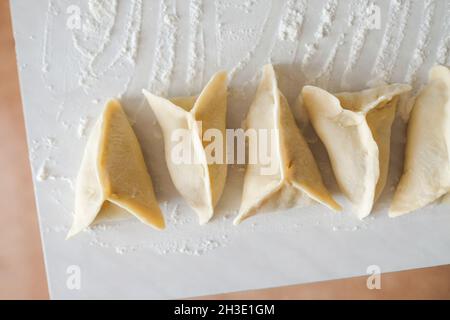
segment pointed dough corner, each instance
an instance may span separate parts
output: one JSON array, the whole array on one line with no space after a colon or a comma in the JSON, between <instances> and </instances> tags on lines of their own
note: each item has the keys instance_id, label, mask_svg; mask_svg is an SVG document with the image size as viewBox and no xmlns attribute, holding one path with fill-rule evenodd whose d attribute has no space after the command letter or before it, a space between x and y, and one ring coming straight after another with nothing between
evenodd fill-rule
<instances>
[{"instance_id":1,"label":"pointed dough corner","mask_svg":"<svg viewBox=\"0 0 450 320\"><path fill-rule=\"evenodd\" d=\"M270 157L270 166L264 165L259 159L254 163L249 163L246 170L240 211L234 221L235 225L267 208L274 210L309 204L314 200L334 210L338 211L342 208L332 197L324 185L314 158L294 119L287 101L279 90L275 72L272 65L265 65L263 69L263 74L254 99L250 107L245 121L247 130L254 130L260 133L261 129L275 135L275 139L269 138L270 146L269 150L275 150ZM249 142L249 154L258 154L258 144ZM263 138L259 133L259 139Z\"/></svg>"},{"instance_id":2,"label":"pointed dough corner","mask_svg":"<svg viewBox=\"0 0 450 320\"><path fill-rule=\"evenodd\" d=\"M77 179L75 199L75 212L73 224L68 234L69 238L91 225L99 216L108 217L110 209L122 209L133 215L144 223L158 229L164 229L164 220L154 193L151 179L148 173L139 143L123 109L117 100L112 100L107 103L101 116L94 127L89 137ZM112 203L108 206L104 206L105 202Z\"/></svg>"}]
</instances>

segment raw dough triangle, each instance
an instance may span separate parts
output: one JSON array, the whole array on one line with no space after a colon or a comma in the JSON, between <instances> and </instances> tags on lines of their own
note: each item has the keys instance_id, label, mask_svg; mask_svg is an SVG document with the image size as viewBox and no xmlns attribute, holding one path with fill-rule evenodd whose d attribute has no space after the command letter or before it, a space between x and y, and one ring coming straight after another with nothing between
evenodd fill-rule
<instances>
[{"instance_id":1,"label":"raw dough triangle","mask_svg":"<svg viewBox=\"0 0 450 320\"><path fill-rule=\"evenodd\" d=\"M409 85L397 84L392 84L359 92L331 94L321 88L310 86L305 86L302 91L303 102L308 112L312 124L319 137L326 147L337 182L341 190L354 206L357 216L361 219L369 215L375 202L383 190L387 180L389 164L391 127L395 117L397 101L399 95L412 89Z\"/></svg>"},{"instance_id":2,"label":"raw dough triangle","mask_svg":"<svg viewBox=\"0 0 450 320\"><path fill-rule=\"evenodd\" d=\"M165 223L153 190L152 182L147 170L139 143L127 118L119 102L111 99L107 104L100 118L97 122L88 140L84 156L78 176L76 187L75 212L73 224L69 232L68 237L75 235L99 219L115 218L126 212L137 217L140 221L157 229L164 229Z\"/></svg>"},{"instance_id":3,"label":"raw dough triangle","mask_svg":"<svg viewBox=\"0 0 450 320\"><path fill-rule=\"evenodd\" d=\"M200 225L208 222L214 214L214 209L222 194L226 182L227 168L225 157L226 144L225 140L227 99L227 75L224 71L214 75L198 97L185 97L169 100L152 94L145 90L142 91L146 97L158 120L164 136L166 161L173 183L183 197L198 215ZM180 142L173 138L182 130L189 134L190 146L194 160L190 162L174 161L172 152L176 149ZM218 143L222 150L222 160L215 162L209 161L207 150L210 143ZM202 138L202 134L207 134L208 131L220 133L222 141L206 141Z\"/></svg>"},{"instance_id":4,"label":"raw dough triangle","mask_svg":"<svg viewBox=\"0 0 450 320\"><path fill-rule=\"evenodd\" d=\"M399 216L421 208L447 194L447 200L450 189L450 70L443 66L436 66L431 69L428 84L419 95L412 110L407 129L407 138L403 173L396 191L389 213L391 217Z\"/></svg>"},{"instance_id":5,"label":"raw dough triangle","mask_svg":"<svg viewBox=\"0 0 450 320\"><path fill-rule=\"evenodd\" d=\"M262 139L261 133L266 132L268 138L264 141L270 142L269 150L275 147L275 157L270 159L270 167L275 168L272 173L268 171L268 165L256 161L247 165L245 176L243 193L240 211L234 222L236 224L253 215L260 209L267 206L272 210L291 207L303 204L309 204L311 199L315 200L338 212L342 208L334 200L324 185L318 168L309 147L298 128L285 98L278 89L275 73L271 65L266 65L263 70L263 76L254 100L249 110L246 121L246 130L254 130L260 134L258 139ZM258 153L258 148L261 144L255 141L249 143L249 155ZM275 137L274 141L270 138L271 134Z\"/></svg>"}]
</instances>

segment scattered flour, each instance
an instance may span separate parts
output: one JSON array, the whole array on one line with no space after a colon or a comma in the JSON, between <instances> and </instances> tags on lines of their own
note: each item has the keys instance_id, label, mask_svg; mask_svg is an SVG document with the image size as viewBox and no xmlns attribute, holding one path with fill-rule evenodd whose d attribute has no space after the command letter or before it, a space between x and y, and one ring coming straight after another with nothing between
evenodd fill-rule
<instances>
[{"instance_id":1,"label":"scattered flour","mask_svg":"<svg viewBox=\"0 0 450 320\"><path fill-rule=\"evenodd\" d=\"M98 56L102 53L111 40L111 34L115 21L117 13L117 0L90 0L87 2L88 8L88 14L82 16L81 29L74 28L73 30L72 37L73 45L81 55L88 59L89 63L89 68L93 69L93 65ZM95 41L95 47L93 44Z\"/></svg>"},{"instance_id":2,"label":"scattered flour","mask_svg":"<svg viewBox=\"0 0 450 320\"><path fill-rule=\"evenodd\" d=\"M69 232L69 227L62 225L60 226L58 226L44 227L43 232L47 234L52 233L60 233L67 234L68 230Z\"/></svg>"},{"instance_id":3,"label":"scattered flour","mask_svg":"<svg viewBox=\"0 0 450 320\"><path fill-rule=\"evenodd\" d=\"M87 127L89 124L89 118L87 117L81 117L79 123L77 130L78 139L79 138L84 138L86 135L86 131Z\"/></svg>"},{"instance_id":4,"label":"scattered flour","mask_svg":"<svg viewBox=\"0 0 450 320\"><path fill-rule=\"evenodd\" d=\"M187 70L186 81L190 94L194 92L199 91L203 83L205 60L205 45L203 31L201 24L203 13L202 7L203 3L203 0L190 0L190 32L191 40L189 46L189 60Z\"/></svg>"},{"instance_id":5,"label":"scattered flour","mask_svg":"<svg viewBox=\"0 0 450 320\"><path fill-rule=\"evenodd\" d=\"M280 22L278 34L280 40L294 42L299 40L301 33L303 22L307 7L307 1L305 0L298 1L292 0L288 0L285 12Z\"/></svg>"},{"instance_id":6,"label":"scattered flour","mask_svg":"<svg viewBox=\"0 0 450 320\"><path fill-rule=\"evenodd\" d=\"M305 66L309 63L315 54L318 50L320 41L326 37L327 37L331 29L331 27L335 19L336 12L338 7L338 0L328 0L328 1L322 11L320 20L319 25L315 33L313 42L305 45L307 50L303 58L302 65Z\"/></svg>"},{"instance_id":7,"label":"scattered flour","mask_svg":"<svg viewBox=\"0 0 450 320\"><path fill-rule=\"evenodd\" d=\"M298 232L300 228L326 228L335 231L358 231L368 226L364 223L329 222L329 216L317 221L317 212L306 210L300 215L296 212L286 216L268 215L234 228L230 222L236 214L234 210L220 215L205 228L199 227L195 214L184 205L175 204L171 201L162 203L161 207L168 222L168 228L165 233L153 233L140 223L134 220L94 225L87 232L91 237L91 245L101 247L122 255L144 250L149 250L158 254L181 254L198 256L229 245L240 234L247 232ZM113 38L118 12L118 0L89 0L85 15L86 23L82 32L74 32L72 43L85 63L81 72L84 79L80 84L89 85L90 78L97 79L125 61L132 71L135 65L142 19L142 0L133 0L127 3L128 12L124 26L126 33L122 40ZM225 8L235 8L249 15L260 1L250 0L238 3L215 1L215 31L217 48L218 66L221 67L221 52L225 52L224 39L230 42L241 40L244 36L252 41L251 50L245 52L231 72L231 76L246 68L253 70L253 59L264 60L264 55L260 56L262 38L273 36L273 47L279 40L288 45L301 42L302 30L308 17L305 10L314 2L306 0L288 0L279 15L273 7L274 0L262 20L262 29L246 26L234 33L223 14ZM188 17L178 17L175 1L161 0L159 20L152 23L159 28L151 70L149 87L154 93L167 94L177 60L175 49L180 19ZM321 71L307 80L321 86L328 86L340 47L343 45L346 35L351 35L351 45L342 80L350 76L360 57L370 29L365 21L366 13L365 8L374 4L369 0L352 0L349 6L349 33L340 35L332 47ZM390 80L407 27L412 0L392 0L390 12L380 49L371 73L384 80ZM205 0L189 0L189 30L191 38L187 49L188 59L186 82L196 91L203 78L206 57L205 38L203 26ZM323 10L312 42L306 45L306 51L302 64L308 64L320 48L321 42L327 40L335 19L339 0L328 0ZM427 50L431 23L434 15L435 3L429 0L425 2L424 16L417 40L417 45L408 70L408 76L413 80L424 61ZM43 43L42 72L47 74L51 68L51 29L55 27L53 19L58 13L54 1L50 0L47 12L47 20ZM45 160L36 175L36 181L65 181L73 188L72 179L54 173ZM102 71L97 66L97 61L113 40L120 41L120 49L115 54L111 63ZM440 63L448 63L449 41L447 19L436 56ZM63 121L61 123L76 130L78 137L84 137L90 118L82 117L77 125ZM55 148L55 139L49 138L32 142L31 153L47 148ZM68 228L64 226L44 228L44 232L66 233ZM89 40L96 41L95 46L89 46ZM270 55L270 50L263 50L263 54ZM98 104L99 99L93 99L91 103ZM236 169L242 174L244 167ZM121 241L118 233L125 235Z\"/></svg>"},{"instance_id":8,"label":"scattered flour","mask_svg":"<svg viewBox=\"0 0 450 320\"><path fill-rule=\"evenodd\" d=\"M435 0L425 0L424 5L422 23L419 30L416 47L412 55L408 69L404 78L406 82L411 83L415 82L416 80L417 73L425 61L429 52L428 46L430 39L430 32L433 21L435 10L436 5Z\"/></svg>"},{"instance_id":9,"label":"scattered flour","mask_svg":"<svg viewBox=\"0 0 450 320\"><path fill-rule=\"evenodd\" d=\"M278 28L282 13L281 7L277 6L275 2L270 2L265 13L265 17L258 35L255 39L254 44L251 49L246 52L242 59L230 70L229 75L230 82L249 69L254 66L255 62L257 59L256 55L262 55L265 63L270 60L271 54L276 44L276 40L278 37ZM265 37L269 37L270 41L263 41Z\"/></svg>"},{"instance_id":10,"label":"scattered flour","mask_svg":"<svg viewBox=\"0 0 450 320\"><path fill-rule=\"evenodd\" d=\"M102 224L91 227L85 231L91 236L90 245L112 250L114 252L120 255L129 254L143 250L150 251L159 255L180 254L195 256L199 256L215 249L227 246L230 241L229 233L226 233L222 227L212 227L212 230L202 230L202 232L194 234L177 228L178 222L173 223L173 216L169 215L169 221L168 229L164 233L152 234L148 229L141 229L142 225L136 220L129 220L118 223L110 224ZM134 242L128 239L126 243L121 243L117 238L117 232L122 232L125 230L135 233L142 231L146 234L140 234L139 240ZM185 228L198 227L197 221L189 220L189 224Z\"/></svg>"},{"instance_id":11,"label":"scattered flour","mask_svg":"<svg viewBox=\"0 0 450 320\"><path fill-rule=\"evenodd\" d=\"M72 29L72 38L73 46L86 61L86 66L80 70L79 84L87 88L87 80L97 79L98 75L94 69L94 65L97 59L104 51L106 47L111 41L111 35L113 27L115 23L117 12L117 0L90 0L87 2L88 8L87 14L83 15L80 29L76 28Z\"/></svg>"},{"instance_id":12,"label":"scattered flour","mask_svg":"<svg viewBox=\"0 0 450 320\"><path fill-rule=\"evenodd\" d=\"M43 137L45 138L37 139L33 139L29 147L30 159L32 161L36 160L38 154L41 153L49 154L55 149L58 147L56 138L51 137Z\"/></svg>"},{"instance_id":13,"label":"scattered flour","mask_svg":"<svg viewBox=\"0 0 450 320\"><path fill-rule=\"evenodd\" d=\"M343 45L345 37L344 33L338 37L338 39L335 44L331 50L330 54L325 62L325 63L322 69L316 77L312 81L312 83L323 88L327 89L330 81L330 79L336 59L339 48Z\"/></svg>"},{"instance_id":14,"label":"scattered flour","mask_svg":"<svg viewBox=\"0 0 450 320\"><path fill-rule=\"evenodd\" d=\"M391 2L390 13L389 17L379 52L372 70L372 75L377 79L384 81L389 81L391 77L396 62L400 47L404 38L410 14L411 0L396 0Z\"/></svg>"},{"instance_id":15,"label":"scattered flour","mask_svg":"<svg viewBox=\"0 0 450 320\"><path fill-rule=\"evenodd\" d=\"M121 57L127 58L130 63L134 66L136 62L140 32L142 23L142 0L135 0L131 9L128 16L127 24L126 28L127 32L127 36L124 45L121 49L119 54L116 58L117 62Z\"/></svg>"},{"instance_id":16,"label":"scattered flour","mask_svg":"<svg viewBox=\"0 0 450 320\"><path fill-rule=\"evenodd\" d=\"M80 69L80 77L78 82L83 88L88 89L94 83L111 71L117 66L127 63L134 67L136 61L139 38L142 22L142 0L132 0L128 2L129 6L124 27L125 32L119 46L114 53L112 59L107 65L102 67L98 62L111 42L112 38L112 34L117 17L117 0L89 0L88 5L88 14L83 22L81 30L73 29L72 38L74 47L85 60L85 66ZM131 76L127 76L124 86L124 91L126 91L128 85L131 80Z\"/></svg>"},{"instance_id":17,"label":"scattered flour","mask_svg":"<svg viewBox=\"0 0 450 320\"><path fill-rule=\"evenodd\" d=\"M353 33L350 50L347 62L342 76L341 85L342 87L347 88L348 86L348 80L355 66L359 60L367 35L371 29L371 26L369 24L370 20L368 18L371 13L370 9L374 4L368 0L352 0L350 9L351 13L349 21L349 27L354 27L355 29Z\"/></svg>"},{"instance_id":18,"label":"scattered flour","mask_svg":"<svg viewBox=\"0 0 450 320\"><path fill-rule=\"evenodd\" d=\"M243 11L248 14L249 13L251 12L255 5L261 1L262 0L244 0L242 4L237 5L237 8L241 9Z\"/></svg>"},{"instance_id":19,"label":"scattered flour","mask_svg":"<svg viewBox=\"0 0 450 320\"><path fill-rule=\"evenodd\" d=\"M223 27L221 22L224 8L223 7L223 3L217 0L215 0L215 17L214 15L215 22L215 26L214 24L215 31L217 59L217 66L222 66L222 55L221 55L223 47L223 40L222 35L223 31Z\"/></svg>"},{"instance_id":20,"label":"scattered flour","mask_svg":"<svg viewBox=\"0 0 450 320\"><path fill-rule=\"evenodd\" d=\"M442 31L443 36L441 40L440 41L437 51L437 55L436 59L439 64L443 65L450 66L450 11L450 2L447 2L446 12L445 16L447 17L445 20L443 27L443 33Z\"/></svg>"},{"instance_id":21,"label":"scattered flour","mask_svg":"<svg viewBox=\"0 0 450 320\"><path fill-rule=\"evenodd\" d=\"M36 179L38 182L53 181L60 181L65 182L69 185L72 190L74 190L74 184L72 179L68 177L65 176L52 173L48 165L49 159L46 159L42 165L38 170L37 172Z\"/></svg>"},{"instance_id":22,"label":"scattered flour","mask_svg":"<svg viewBox=\"0 0 450 320\"><path fill-rule=\"evenodd\" d=\"M166 0L162 0L160 4L160 12L158 26L159 26L159 30L153 63L150 81L149 88L152 93L165 96L168 92L170 85L173 70L175 62L175 55L176 35L178 27L178 19L174 5L169 7Z\"/></svg>"}]
</instances>

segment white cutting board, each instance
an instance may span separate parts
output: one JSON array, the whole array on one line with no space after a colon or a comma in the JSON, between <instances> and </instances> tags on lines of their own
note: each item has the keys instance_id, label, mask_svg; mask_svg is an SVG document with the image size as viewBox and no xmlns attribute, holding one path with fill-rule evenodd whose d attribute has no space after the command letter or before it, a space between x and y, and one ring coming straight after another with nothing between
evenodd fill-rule
<instances>
[{"instance_id":1,"label":"white cutting board","mask_svg":"<svg viewBox=\"0 0 450 320\"><path fill-rule=\"evenodd\" d=\"M371 1L361 0L283 1L255 0L243 1L179 0L117 1L46 0L26 1L12 0L11 4L29 146L51 297L59 299L86 298L177 298L286 285L363 275L370 265L376 265L384 272L446 264L450 263L450 211L448 206L437 204L398 219L389 219L386 211L401 169L405 127L400 118L396 120L392 141L391 179L373 214L361 222L347 210L341 214L336 214L319 205L272 214L258 215L236 227L231 225L240 201L243 167L231 166L226 190L219 205L216 217L207 225L199 227L195 214L178 195L172 184L164 161L160 129L141 93L142 88L170 96L198 93L212 74L221 69L230 70L229 127L239 127L253 96L262 66L270 61L276 66L281 88L293 107L296 97L304 84L315 83L333 91L363 89L372 80L411 82L416 90L424 83L429 68L436 63L449 64L449 0L420 1ZM68 241L64 238L72 220L74 197L73 186L88 134L107 99L120 96L142 146L168 228L163 232L158 232L132 219L125 221L102 224ZM324 150L312 138L311 145L328 185L334 193L338 193ZM379 8L369 14L360 8L370 2ZM77 25L77 13L81 14L81 25ZM369 26L364 15L374 19ZM81 287L74 280L79 274ZM339 195L340 203L348 203Z\"/></svg>"}]
</instances>

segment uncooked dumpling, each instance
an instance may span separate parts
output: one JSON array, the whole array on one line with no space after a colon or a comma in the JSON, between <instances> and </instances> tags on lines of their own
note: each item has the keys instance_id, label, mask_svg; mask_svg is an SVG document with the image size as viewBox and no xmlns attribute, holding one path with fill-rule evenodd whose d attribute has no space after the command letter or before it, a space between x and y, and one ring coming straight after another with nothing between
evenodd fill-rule
<instances>
[{"instance_id":1,"label":"uncooked dumpling","mask_svg":"<svg viewBox=\"0 0 450 320\"><path fill-rule=\"evenodd\" d=\"M269 143L269 150L274 150L269 154L274 155L267 164L259 161L250 162L247 166L244 182L242 201L239 214L233 223L237 224L251 216L264 207L272 210L310 204L313 199L338 212L341 208L332 197L324 185L318 168L309 147L298 128L285 98L278 89L277 80L272 65L266 65L263 70L263 76L255 97L246 119L246 134L251 130L258 134L258 139L262 139L262 132L266 132L268 138L264 141ZM261 147L261 143L249 140L249 155L258 154L258 147ZM271 133L274 134L275 139L270 139Z\"/></svg>"},{"instance_id":2,"label":"uncooked dumpling","mask_svg":"<svg viewBox=\"0 0 450 320\"><path fill-rule=\"evenodd\" d=\"M103 113L93 129L88 141L77 180L76 187L75 212L73 224L69 232L68 237L75 235L96 221L103 219L113 219L126 214L133 215L146 224L162 230L165 226L164 220L154 193L152 182L147 170L139 143L119 102L113 99L107 103Z\"/></svg>"},{"instance_id":3,"label":"uncooked dumpling","mask_svg":"<svg viewBox=\"0 0 450 320\"><path fill-rule=\"evenodd\" d=\"M369 215L375 202L384 188L387 179L389 163L391 126L395 117L397 101L399 95L410 90L411 86L400 84L394 84L352 93L341 93L333 95L322 89L311 86L305 86L302 91L303 101L309 115L312 124L319 137L326 147L337 182L341 190L353 205L357 216L361 219Z\"/></svg>"},{"instance_id":4,"label":"uncooked dumpling","mask_svg":"<svg viewBox=\"0 0 450 320\"><path fill-rule=\"evenodd\" d=\"M390 216L395 217L421 208L445 195L450 192L450 72L448 68L441 66L436 66L431 69L428 84L419 95L412 110L408 125L404 169L390 209Z\"/></svg>"},{"instance_id":5,"label":"uncooked dumpling","mask_svg":"<svg viewBox=\"0 0 450 320\"><path fill-rule=\"evenodd\" d=\"M208 222L214 214L214 209L222 194L226 180L227 166L225 159L225 142L227 98L227 76L225 72L216 73L203 90L199 97L186 97L169 100L152 94L143 89L143 91L158 120L164 136L166 161L172 181L177 189L187 202L198 214L200 225ZM189 148L192 152L192 161L175 161L173 152L179 147L180 143L176 138L177 132L187 132L189 136ZM218 161L208 161L213 160L207 150L210 143L215 143L223 152L223 157ZM209 129L209 132L217 131L222 137L221 141L217 140L209 141L202 139L202 133L206 134ZM213 136L218 139L218 135Z\"/></svg>"}]
</instances>

